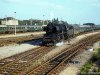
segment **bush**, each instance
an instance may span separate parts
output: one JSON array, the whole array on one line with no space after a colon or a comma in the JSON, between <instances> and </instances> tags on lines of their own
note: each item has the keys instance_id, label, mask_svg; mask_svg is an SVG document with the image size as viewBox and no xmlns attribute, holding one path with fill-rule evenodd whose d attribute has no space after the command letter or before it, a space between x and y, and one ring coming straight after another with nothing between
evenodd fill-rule
<instances>
[{"instance_id":1,"label":"bush","mask_svg":"<svg viewBox=\"0 0 100 75\"><path fill-rule=\"evenodd\" d=\"M83 67L80 71L82 73L87 73L92 66L93 63L90 59Z\"/></svg>"}]
</instances>

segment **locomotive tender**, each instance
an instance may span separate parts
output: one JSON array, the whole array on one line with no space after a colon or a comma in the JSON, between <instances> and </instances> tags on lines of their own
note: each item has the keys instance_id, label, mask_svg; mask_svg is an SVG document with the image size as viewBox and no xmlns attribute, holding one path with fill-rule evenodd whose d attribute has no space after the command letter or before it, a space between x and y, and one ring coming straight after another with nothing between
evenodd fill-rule
<instances>
[{"instance_id":1,"label":"locomotive tender","mask_svg":"<svg viewBox=\"0 0 100 75\"><path fill-rule=\"evenodd\" d=\"M71 25L66 22L54 20L55 21L53 21L49 23L48 24L46 27L45 26L43 30L47 33L45 35L44 33L43 40L43 45L55 45L55 44L66 40L70 41L70 39L76 35L78 35L78 34L91 31L98 30L100 29L100 27L96 26L96 25L93 27L92 27L89 25Z\"/></svg>"}]
</instances>

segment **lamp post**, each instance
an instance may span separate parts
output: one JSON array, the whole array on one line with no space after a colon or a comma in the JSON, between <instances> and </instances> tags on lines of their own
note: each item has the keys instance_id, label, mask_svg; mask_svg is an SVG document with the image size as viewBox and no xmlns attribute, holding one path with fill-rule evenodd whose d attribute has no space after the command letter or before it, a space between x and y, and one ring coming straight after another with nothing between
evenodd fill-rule
<instances>
[{"instance_id":1,"label":"lamp post","mask_svg":"<svg viewBox=\"0 0 100 75\"><path fill-rule=\"evenodd\" d=\"M32 25L32 21L33 21L31 17L30 21L30 25Z\"/></svg>"},{"instance_id":2,"label":"lamp post","mask_svg":"<svg viewBox=\"0 0 100 75\"><path fill-rule=\"evenodd\" d=\"M5 18L6 22L5 20L5 25L7 25L7 14Z\"/></svg>"},{"instance_id":3,"label":"lamp post","mask_svg":"<svg viewBox=\"0 0 100 75\"><path fill-rule=\"evenodd\" d=\"M44 16L46 15L43 15L43 26L44 24Z\"/></svg>"},{"instance_id":4,"label":"lamp post","mask_svg":"<svg viewBox=\"0 0 100 75\"><path fill-rule=\"evenodd\" d=\"M15 36L16 34L16 22L15 24ZM16 12L14 12L15 16L15 22L16 20Z\"/></svg>"}]
</instances>

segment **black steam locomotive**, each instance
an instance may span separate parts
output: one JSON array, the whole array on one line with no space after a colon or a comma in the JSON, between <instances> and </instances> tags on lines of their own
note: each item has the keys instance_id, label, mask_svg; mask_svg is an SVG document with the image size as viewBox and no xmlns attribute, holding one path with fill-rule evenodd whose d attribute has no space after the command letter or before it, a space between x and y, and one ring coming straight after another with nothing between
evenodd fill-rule
<instances>
[{"instance_id":1,"label":"black steam locomotive","mask_svg":"<svg viewBox=\"0 0 100 75\"><path fill-rule=\"evenodd\" d=\"M70 25L66 22L54 20L55 21L53 21L49 23L48 24L46 27L45 26L43 30L47 33L45 35L44 33L43 40L43 44L45 45L49 45L47 44L52 45L54 45L59 42L61 42L70 38L74 36L74 27L71 25Z\"/></svg>"},{"instance_id":2,"label":"black steam locomotive","mask_svg":"<svg viewBox=\"0 0 100 75\"><path fill-rule=\"evenodd\" d=\"M70 40L73 36L78 35L85 32L89 32L93 31L91 32L98 30L100 30L100 25L95 25L95 24L91 26L91 23L87 23L90 25L85 24L87 25L78 25L74 24L76 25L71 25L66 22L55 20L51 21L53 22L47 23L49 24L45 27L44 28L43 30L47 33L45 35L44 33L43 40L43 44L46 45L54 45L59 42L66 41L64 40L70 41Z\"/></svg>"}]
</instances>

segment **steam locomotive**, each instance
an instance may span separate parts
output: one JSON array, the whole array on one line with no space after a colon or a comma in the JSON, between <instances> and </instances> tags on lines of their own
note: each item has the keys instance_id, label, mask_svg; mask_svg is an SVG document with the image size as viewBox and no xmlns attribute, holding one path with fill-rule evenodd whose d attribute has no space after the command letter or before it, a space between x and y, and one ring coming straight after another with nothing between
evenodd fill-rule
<instances>
[{"instance_id":1,"label":"steam locomotive","mask_svg":"<svg viewBox=\"0 0 100 75\"><path fill-rule=\"evenodd\" d=\"M92 27L94 26L91 27L90 25L71 25L66 22L55 20L49 23L48 24L47 26L42 29L47 33L45 34L44 34L42 43L44 44L42 45L56 45L54 44L67 40L71 41L70 40L71 38L78 34L91 31L98 30L100 29L100 27L96 26Z\"/></svg>"},{"instance_id":2,"label":"steam locomotive","mask_svg":"<svg viewBox=\"0 0 100 75\"><path fill-rule=\"evenodd\" d=\"M61 42L70 38L74 36L74 28L71 24L70 26L67 22L59 21L61 22L57 21L55 21L48 23L48 25L46 27L45 26L43 30L47 33L45 34L44 34L43 39L43 43L44 45L51 44L49 45L54 45L59 42Z\"/></svg>"}]
</instances>

